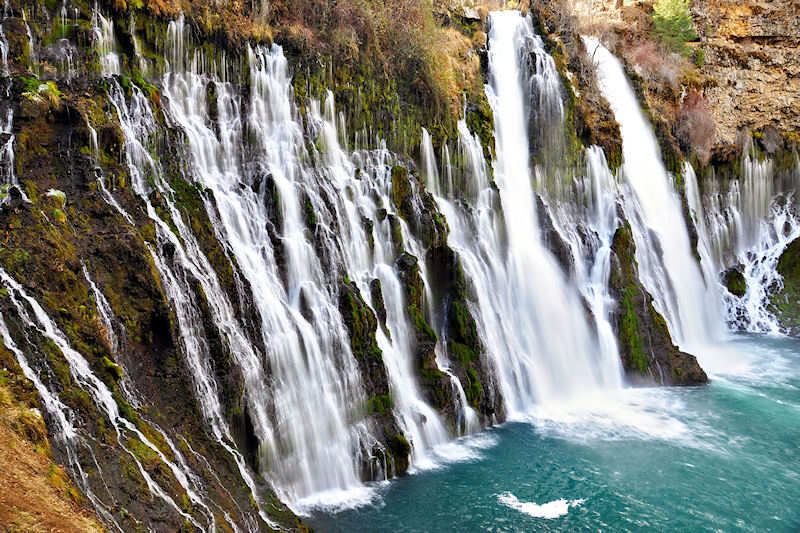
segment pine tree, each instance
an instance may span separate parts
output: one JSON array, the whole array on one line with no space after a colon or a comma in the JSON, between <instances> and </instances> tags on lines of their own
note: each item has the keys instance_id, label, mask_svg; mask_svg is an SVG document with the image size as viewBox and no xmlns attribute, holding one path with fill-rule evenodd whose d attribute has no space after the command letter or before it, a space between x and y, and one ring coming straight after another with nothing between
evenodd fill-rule
<instances>
[{"instance_id":1,"label":"pine tree","mask_svg":"<svg viewBox=\"0 0 800 533\"><path fill-rule=\"evenodd\" d=\"M685 56L691 52L685 42L693 40L697 37L689 10L689 0L658 0L654 7L653 21L655 33L673 50Z\"/></svg>"}]
</instances>

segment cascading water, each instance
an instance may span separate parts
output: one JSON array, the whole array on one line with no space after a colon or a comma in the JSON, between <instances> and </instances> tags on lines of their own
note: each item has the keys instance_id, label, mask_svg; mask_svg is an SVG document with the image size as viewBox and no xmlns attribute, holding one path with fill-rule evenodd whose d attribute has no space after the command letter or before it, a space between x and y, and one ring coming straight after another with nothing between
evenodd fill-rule
<instances>
[{"instance_id":1,"label":"cascading water","mask_svg":"<svg viewBox=\"0 0 800 533\"><path fill-rule=\"evenodd\" d=\"M233 458L241 475L254 497L263 520L272 525L257 497L258 490L243 457L231 444L233 440L225 418L213 372L206 331L202 322L200 308L190 281L196 280L202 288L209 309L232 357L239 361L245 360L250 363L242 366L246 386L253 384L263 387L263 383L254 378L262 375L247 372L247 368L260 367L259 357L235 318L235 313L212 267L172 199L172 192L163 177L160 166L143 144L157 131L156 120L147 100L138 88L133 88L130 105L126 103L121 87L114 81L108 95L116 111L125 140L125 155L134 189L144 202L148 216L155 224L157 244L148 246L161 278L162 285L175 313L179 327L181 346L194 383L196 397L214 438ZM261 439L268 440L270 431L265 412L267 404L258 402L265 396L258 397L248 389L247 399L254 430ZM155 187L169 212L171 221L178 234L159 215L150 200L149 193ZM121 210L121 215L130 217Z\"/></svg>"},{"instance_id":2,"label":"cascading water","mask_svg":"<svg viewBox=\"0 0 800 533\"><path fill-rule=\"evenodd\" d=\"M534 78L540 103L558 112L560 105L559 86L547 80L558 79L554 63L544 51L528 20L518 12L493 12L490 19L490 42L489 61L491 81L486 91L495 116L497 158L493 167L499 193L493 191L476 141L461 124L461 143L474 174L474 204L471 217L458 208L452 199L437 198L451 228L450 244L459 253L465 271L473 286L477 302L471 307L477 317L481 334L488 351L509 416L521 416L539 406L568 399L579 403L584 394L605 387L620 387L621 379L619 361L597 356L596 335L588 323L579 291L571 284L551 253L542 243L529 161L527 97L528 76L523 70L530 52L536 55ZM502 218L495 207L498 200L502 208Z\"/></svg>"},{"instance_id":3,"label":"cascading water","mask_svg":"<svg viewBox=\"0 0 800 533\"><path fill-rule=\"evenodd\" d=\"M406 304L402 284L392 264L395 258L391 225L387 217L375 224L372 235L368 237L361 219L379 220L377 213L380 208L394 211L391 200L391 176L389 170L389 153L384 149L358 154L362 179L356 179L357 167L342 149L339 143L345 132L336 125L333 94L329 92L326 99L324 115L318 112L318 106L312 106L312 119L319 127L322 153L317 182L308 184L310 190L323 190L335 202L332 214L340 231L338 240L330 243L331 248L341 250L343 263L374 311L376 304L372 299L371 283L376 279L380 281L381 292L386 310L386 331L379 327L375 334L385 361L396 412L400 425L412 444L412 465L421 466L431 465L430 448L446 442L450 437L438 413L424 401L416 379L413 361L413 331L405 308ZM403 241L411 253L422 256L421 247L400 217ZM424 272L424 265L420 264L422 276L426 289L430 287ZM457 379L453 378L455 389L463 394ZM316 203L316 209L326 212L324 204ZM469 407L461 410L464 417L469 418ZM349 198L348 191L352 191L353 198Z\"/></svg>"},{"instance_id":4,"label":"cascading water","mask_svg":"<svg viewBox=\"0 0 800 533\"><path fill-rule=\"evenodd\" d=\"M698 248L705 262L707 257L713 274L717 275L728 267L740 267L746 283L746 293L740 297L723 291L728 324L737 329L757 333L781 333L782 329L770 308L770 297L782 282L777 266L781 254L792 241L800 236L800 220L795 192L800 178L800 164L794 172L789 171L783 183L778 178L770 159L759 161L746 146L741 162L742 176L721 183L714 175L705 178L703 183L704 191L701 195L694 170L688 163L683 170L689 204L696 221L699 239Z\"/></svg>"},{"instance_id":5,"label":"cascading water","mask_svg":"<svg viewBox=\"0 0 800 533\"><path fill-rule=\"evenodd\" d=\"M619 354L616 337L610 322L611 311L618 305L609 294L609 280L611 268L612 240L619 223L616 212L618 194L616 181L608 166L602 149L594 145L584 151L584 175L577 175L569 184L568 195L564 195L563 186L559 180L555 191L542 190L548 201L549 213L558 232L571 249L574 281L591 311L599 343L599 352L606 374L606 379L613 382L614 372L618 372Z\"/></svg>"},{"instance_id":6,"label":"cascading water","mask_svg":"<svg viewBox=\"0 0 800 533\"><path fill-rule=\"evenodd\" d=\"M679 196L674 190L661 158L656 138L642 111L619 61L595 39L584 36L584 41L596 64L599 86L619 122L623 144L623 165L622 170L627 188L622 192L625 213L632 227L637 250L636 256L642 281L655 299L657 307L667 321L674 340L686 349L708 344L725 336L717 278L704 280L697 258L693 254Z\"/></svg>"},{"instance_id":7,"label":"cascading water","mask_svg":"<svg viewBox=\"0 0 800 533\"><path fill-rule=\"evenodd\" d=\"M7 15L7 9L4 7L2 18L0 18L0 72L3 97L0 101L0 140L0 180L0 204L2 202L9 186L17 184L14 166L14 148L15 136L13 132L14 110L10 101L12 84L8 63L9 45L2 25Z\"/></svg>"},{"instance_id":8,"label":"cascading water","mask_svg":"<svg viewBox=\"0 0 800 533\"><path fill-rule=\"evenodd\" d=\"M110 18L106 18L96 7L92 16L92 32L96 48L100 57L101 71L104 76L118 75L121 73L120 58L119 54L115 52L116 43L113 22Z\"/></svg>"},{"instance_id":9,"label":"cascading water","mask_svg":"<svg viewBox=\"0 0 800 533\"><path fill-rule=\"evenodd\" d=\"M328 94L324 117L315 101L311 103L310 127L318 136L321 153L307 151L303 128L295 116L287 64L280 48L249 50L251 90L249 103L240 102L230 84L201 69L202 57L187 56L181 19L170 25L168 58L171 70L165 77L164 92L170 116L187 134L194 177L213 192L219 216L218 236L229 245L252 290L262 322L261 329L274 376L270 393L276 406L275 442L262 441L266 474L284 498L300 507L322 500L329 504L342 497L352 498L361 486L358 474L359 457L373 449L374 440L366 423L348 414L358 410L366 400L343 320L338 311L338 276L345 271L372 307L370 283L380 279L387 315L387 335L380 327L376 334L390 380L395 414L412 444L412 463L426 465L427 449L450 438L436 411L423 401L413 372L411 336L402 287L392 264L394 258L390 225L386 219L365 231L363 219L377 220L380 208L391 209L389 161L385 149L359 153L355 164L338 144L345 131L337 124L332 95ZM213 122L206 107L206 87L211 82L217 90L216 115ZM265 196L273 193L279 201L280 221L273 220ZM415 251L421 249L403 224L404 241ZM244 155L254 151L259 165L243 165ZM279 242L280 264L270 242ZM309 212L313 213L313 235L309 234ZM469 408L464 407L464 418L475 419ZM453 377L454 389L460 392L460 385ZM319 257L317 247L326 251Z\"/></svg>"},{"instance_id":10,"label":"cascading water","mask_svg":"<svg viewBox=\"0 0 800 533\"><path fill-rule=\"evenodd\" d=\"M348 336L330 293L325 294L328 280L307 237L295 174L301 171L302 128L293 120L285 60L277 47L271 52L256 50L250 52L252 88L249 123L241 113L241 104L228 84L217 82L220 139L211 127L205 104L207 78L196 69L171 71L165 76L164 91L171 117L186 131L197 180L213 191L220 218L219 234L228 242L249 285L261 319L259 331L267 348L272 388L265 390L268 376L256 357L241 361L245 374L251 376L245 387L253 409L263 413L264 430L259 436L263 466L281 495L291 502L324 490L355 488L360 485L356 461L364 428L348 428L348 414L365 402L356 365L350 352ZM269 194L265 182L261 188L256 182L271 177L278 191L282 217L282 240L288 289L284 289L279 266L268 233L270 221L263 195ZM240 163L244 127L255 134L264 166L247 175L241 170ZM174 38L171 65L198 64L181 58L183 29L176 22L170 31ZM274 404L274 422L265 412Z\"/></svg>"},{"instance_id":11,"label":"cascading water","mask_svg":"<svg viewBox=\"0 0 800 533\"><path fill-rule=\"evenodd\" d=\"M19 317L28 328L39 333L56 347L67 361L72 379L87 393L98 409L110 423L123 450L132 458L150 493L162 500L184 519L202 531L214 531L216 527L213 513L190 484L189 479L183 470L169 458L129 420L123 417L111 391L93 372L84 357L72 348L64 334L36 301L26 293L22 286L10 277L4 270L0 269L0 280L6 289ZM128 442L136 438L166 465L184 490L189 500L196 505L206 524L202 525L194 516L186 513L144 467ZM20 351L16 348L15 353L23 368L28 367L29 377L34 383L57 422L58 436L66 441L68 453L74 453L74 443L78 436L64 414L64 407L57 398L44 387L28 365ZM4 342L7 346L17 346L3 324L2 331ZM76 476L79 480L85 475L75 459ZM99 501L92 500L101 514L105 508Z\"/></svg>"},{"instance_id":12,"label":"cascading water","mask_svg":"<svg viewBox=\"0 0 800 533\"><path fill-rule=\"evenodd\" d=\"M112 524L121 530L110 511L108 506L103 503L88 482L88 477L84 468L79 460L80 452L85 449L92 458L94 467L102 473L102 469L94 457L91 447L87 445L79 435L73 424L74 414L67 406L62 403L57 394L49 389L42 381L34 370L28 358L13 338L2 314L0 312L0 336L2 343L14 356L25 376L34 386L43 406L50 425L50 432L58 443L62 445L65 451L67 460L67 467L72 471L74 481L93 506L98 513L107 523Z\"/></svg>"}]
</instances>

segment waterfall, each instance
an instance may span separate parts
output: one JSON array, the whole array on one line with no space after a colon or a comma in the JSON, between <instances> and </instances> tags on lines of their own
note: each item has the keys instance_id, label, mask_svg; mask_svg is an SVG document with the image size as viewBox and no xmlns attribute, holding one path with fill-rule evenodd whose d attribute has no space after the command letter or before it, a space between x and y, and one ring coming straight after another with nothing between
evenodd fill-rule
<instances>
[{"instance_id":1,"label":"waterfall","mask_svg":"<svg viewBox=\"0 0 800 533\"><path fill-rule=\"evenodd\" d=\"M2 20L0 20L0 76L5 77L10 76L8 61L9 46L5 32L2 26Z\"/></svg>"},{"instance_id":2,"label":"waterfall","mask_svg":"<svg viewBox=\"0 0 800 533\"><path fill-rule=\"evenodd\" d=\"M23 21L26 29L26 34L28 38L29 66L31 72L36 73L38 69L38 57L36 51L36 43L28 21L28 15L26 9L21 9Z\"/></svg>"},{"instance_id":3,"label":"waterfall","mask_svg":"<svg viewBox=\"0 0 800 533\"><path fill-rule=\"evenodd\" d=\"M2 135L0 151L0 203L4 202L9 186L18 184L15 174L14 161L14 148L15 136L13 132L14 112L13 106L10 100L12 83L8 63L8 57L9 47L3 26L7 13L5 8L0 23L0 58L2 62L0 66L2 79L0 82L3 86L3 100L0 106L0 135Z\"/></svg>"},{"instance_id":4,"label":"waterfall","mask_svg":"<svg viewBox=\"0 0 800 533\"><path fill-rule=\"evenodd\" d=\"M260 357L245 358L239 362L249 381L245 384L252 411L263 414L264 433L258 435L263 468L281 495L290 502L325 490L345 490L360 486L356 461L366 432L361 426L348 427L348 416L365 402L356 363L350 351L348 336L329 287L332 280L326 275L307 237L298 184L303 145L302 129L292 116L289 79L281 49L275 46L271 52L256 49L250 53L252 89L249 118L242 115L241 103L228 84L217 82L219 139L211 127L205 104L207 78L196 70L170 72L165 76L164 89L170 116L187 134L195 179L212 191L219 214L219 234L228 243L251 290L261 321L259 329L272 377L262 366ZM281 240L287 287L282 284L281 271L268 231L271 223L264 196L269 194L266 179L273 179L279 199L283 234ZM248 175L241 171L240 160L244 131L253 131L262 166ZM172 51L173 64L183 64L178 51ZM273 406L275 421L266 413Z\"/></svg>"},{"instance_id":5,"label":"waterfall","mask_svg":"<svg viewBox=\"0 0 800 533\"><path fill-rule=\"evenodd\" d=\"M101 72L104 76L121 75L120 55L115 51L116 42L114 32L113 20L107 18L95 7L92 14L92 33L97 51L100 58Z\"/></svg>"},{"instance_id":6,"label":"waterfall","mask_svg":"<svg viewBox=\"0 0 800 533\"><path fill-rule=\"evenodd\" d=\"M746 145L740 165L742 174L723 183L714 175L705 177L703 183L704 192L701 196L694 168L687 164L683 169L689 203L698 229L700 254L713 266L712 273L717 276L728 267L740 268L746 284L746 293L740 297L723 290L728 325L737 329L757 333L781 333L782 329L770 308L770 297L782 281L777 269L778 260L787 246L800 235L800 220L795 192L800 178L800 171L790 172L781 181L776 174L772 160L759 161Z\"/></svg>"},{"instance_id":7,"label":"waterfall","mask_svg":"<svg viewBox=\"0 0 800 533\"><path fill-rule=\"evenodd\" d=\"M147 246L161 277L161 283L177 319L180 336L180 345L194 383L195 396L210 428L211 435L233 458L243 479L252 493L259 508L261 518L269 524L273 523L263 511L255 481L250 473L243 457L231 444L233 439L225 418L212 366L212 355L206 339L208 334L203 325L200 308L191 284L192 280L199 283L207 300L208 307L232 358L250 362L242 366L246 387L252 383L257 387L264 385L257 379L262 375L248 370L259 365L259 358L235 318L232 306L222 288L213 268L172 200L172 191L163 177L160 166L144 145L156 133L158 126L147 99L137 87L133 87L130 104L126 103L121 87L114 81L108 94L116 111L125 140L125 155L134 189L144 202L147 215L155 224L157 244ZM248 390L247 401L254 430L264 442L270 439L270 428L265 412L268 407L264 395L258 396ZM159 215L150 198L151 189L157 190L166 207L177 234ZM124 217L130 218L125 211L119 210Z\"/></svg>"},{"instance_id":8,"label":"waterfall","mask_svg":"<svg viewBox=\"0 0 800 533\"><path fill-rule=\"evenodd\" d=\"M621 383L620 359L610 360L597 354L597 336L587 321L580 293L563 272L553 255L543 244L536 208L536 198L529 161L527 91L530 87L528 73L523 71L528 64L528 54L534 53L537 58L533 65L539 104L560 113L559 86L548 81L557 77L555 66L532 29L530 21L514 11L492 13L490 20L489 50L490 82L486 91L495 116L497 158L494 162L494 174L498 191L492 189L478 141L460 124L460 151L466 154L466 166L473 175L471 206L467 210L454 198L436 197L450 225L450 244L457 252L474 291L476 300L472 305L509 417L519 417L539 406L568 399L579 402L583 395L603 387L619 387Z\"/></svg>"},{"instance_id":9,"label":"waterfall","mask_svg":"<svg viewBox=\"0 0 800 533\"><path fill-rule=\"evenodd\" d=\"M594 328L597 333L603 380L615 384L619 373L619 353L616 336L611 323L611 311L618 305L609 293L609 279L611 271L612 240L619 223L617 216L617 200L619 194L615 178L608 167L603 150L595 145L584 151L583 173L576 173L565 196L564 186L560 181L554 192L543 190L549 201L549 213L558 232L570 248L574 273L573 280L590 310Z\"/></svg>"},{"instance_id":10,"label":"waterfall","mask_svg":"<svg viewBox=\"0 0 800 533\"><path fill-rule=\"evenodd\" d=\"M394 266L395 255L390 221L377 215L380 210L396 211L391 204L391 158L384 148L347 155L338 142L345 137L344 120L335 113L332 93L327 95L323 113L318 102L311 101L307 134L295 110L287 62L280 47L249 49L248 54L251 89L249 101L241 101L232 85L215 75L215 66L187 48L181 18L169 26L167 55L170 68L163 81L168 117L186 133L192 178L212 192L218 217L215 229L221 241L227 243L251 290L261 321L259 327L272 376L250 362L254 379L270 383L269 395L262 403L275 405L271 436L260 436L263 472L283 498L300 510L319 501L330 503L363 493L358 468L377 443L370 423L357 415L367 400L344 320L338 310L340 275L353 282L374 312L371 287L378 280L386 310L386 331L379 327L375 336L388 374L395 416L412 446L412 465L430 465L429 449L451 438L437 412L424 401L416 379L411 340L413 329L408 319L403 288ZM401 220L403 238L410 251L421 256L421 247ZM213 119L206 102L209 84L217 94ZM473 420L475 416L464 402L463 417ZM317 148L306 144L306 134L317 138ZM453 388L463 396L459 382L453 377ZM277 216L268 206L277 201Z\"/></svg>"},{"instance_id":11,"label":"waterfall","mask_svg":"<svg viewBox=\"0 0 800 533\"><path fill-rule=\"evenodd\" d=\"M704 280L703 273L693 252L679 197L663 164L656 138L626 77L621 62L595 39L584 36L584 41L596 65L600 89L615 115L620 127L623 144L623 165L621 170L627 189L622 192L625 214L631 224L637 249L636 256L642 281L655 300L658 310L666 319L675 342L686 349L707 344L724 336L725 331L716 276Z\"/></svg>"},{"instance_id":12,"label":"waterfall","mask_svg":"<svg viewBox=\"0 0 800 533\"><path fill-rule=\"evenodd\" d=\"M1 145L0 150L0 200L1 202L8 191L8 187L12 185L18 185L15 171L14 150L15 135L13 131L14 113L13 106L9 103L4 102L7 106L4 117L0 116L0 135L5 138L0 140ZM10 80L3 80L7 85L7 89L10 89Z\"/></svg>"},{"instance_id":13,"label":"waterfall","mask_svg":"<svg viewBox=\"0 0 800 533\"><path fill-rule=\"evenodd\" d=\"M382 148L372 155L380 157L380 161L372 161L367 152L362 152L351 160L341 147L338 141L347 133L337 125L333 94L329 92L326 97L324 114L319 113L319 107L312 104L312 119L319 125L322 155L319 179L316 183L308 183L334 200L333 215L340 230L339 242L330 242L331 248L342 250L344 266L372 309L377 309L370 286L377 279L386 311L386 331L379 327L376 333L376 340L382 352L390 385L396 415L403 432L412 444L412 467L432 466L434 460L430 453L432 447L445 443L451 437L436 410L426 403L417 382L414 359L413 328L408 316L403 285L393 264L396 258L394 241L388 216L381 220L377 212L383 208L395 215L400 223L403 242L410 252L420 258L424 257L422 248L398 214L391 200L391 178L389 153ZM377 221L370 237L364 233L362 217ZM420 272L426 290L430 289L423 260L419 262ZM361 170L361 179L355 179L357 161ZM318 212L325 213L325 206L318 203ZM463 394L459 384L453 386ZM348 192L353 193L353 200L349 198Z\"/></svg>"},{"instance_id":14,"label":"waterfall","mask_svg":"<svg viewBox=\"0 0 800 533\"><path fill-rule=\"evenodd\" d=\"M4 270L0 269L0 278L19 317L29 330L36 331L58 348L68 364L71 377L89 396L97 408L110 423L122 448L134 462L150 493L165 502L186 521L204 531L214 531L216 527L213 513L190 484L189 479L183 470L167 456L129 420L122 415L112 392L93 372L84 357L70 346L66 336L33 298L27 294L23 287L9 276ZM191 503L197 507L208 523L204 526L192 515L185 512L144 467L138 457L131 449L130 439L137 439L164 463L186 493ZM66 421L62 404L42 385L31 371L20 351L12 348L21 364L25 363L32 376L25 376L33 380L49 409L55 416L58 434L68 441L76 438L75 429ZM7 331L7 327L3 324L2 331L4 341L7 345L16 346ZM79 479L83 472L78 469ZM99 504L98 510L105 509Z\"/></svg>"},{"instance_id":15,"label":"waterfall","mask_svg":"<svg viewBox=\"0 0 800 533\"><path fill-rule=\"evenodd\" d=\"M73 423L74 413L65 405L61 401L56 393L48 388L42 381L26 355L14 340L1 312L0 315L0 337L4 346L13 354L25 377L33 383L49 423L48 429L55 441L62 445L65 451L67 460L67 468L71 469L73 479L75 483L90 502L103 520L121 530L109 509L100 499L88 482L88 475L79 460L81 451L85 450L92 457L93 465L102 475L102 469L94 456L93 449L83 441Z\"/></svg>"}]
</instances>

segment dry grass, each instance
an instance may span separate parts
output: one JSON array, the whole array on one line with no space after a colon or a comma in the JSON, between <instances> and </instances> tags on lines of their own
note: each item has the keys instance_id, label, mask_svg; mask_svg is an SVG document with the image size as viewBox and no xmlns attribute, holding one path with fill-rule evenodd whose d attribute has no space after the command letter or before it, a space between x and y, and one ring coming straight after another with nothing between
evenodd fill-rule
<instances>
[{"instance_id":1,"label":"dry grass","mask_svg":"<svg viewBox=\"0 0 800 533\"><path fill-rule=\"evenodd\" d=\"M318 57L340 65L357 64L368 67L373 72L403 81L409 91L438 107L456 111L460 105L459 93L478 85L479 65L471 54L472 43L458 32L444 28L434 19L432 0L276 0L269 1L165 0L109 0L118 11L143 8L158 16L172 19L182 11L205 33L237 46L248 40L260 42L277 40L305 58Z\"/></svg>"},{"instance_id":2,"label":"dry grass","mask_svg":"<svg viewBox=\"0 0 800 533\"><path fill-rule=\"evenodd\" d=\"M63 469L54 463L50 452L44 421L38 411L18 402L8 386L0 383L0 463L3 467L0 476L0 524L6 533L78 533L106 531L93 514L78 505L81 497Z\"/></svg>"}]
</instances>

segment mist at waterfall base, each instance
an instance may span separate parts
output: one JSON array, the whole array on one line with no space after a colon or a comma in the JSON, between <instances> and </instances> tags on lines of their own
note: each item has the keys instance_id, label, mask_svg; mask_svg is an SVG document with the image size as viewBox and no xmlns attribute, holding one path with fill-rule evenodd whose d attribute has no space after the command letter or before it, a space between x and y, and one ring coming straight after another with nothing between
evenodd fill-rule
<instances>
[{"instance_id":1,"label":"mist at waterfall base","mask_svg":"<svg viewBox=\"0 0 800 533\"><path fill-rule=\"evenodd\" d=\"M486 432L493 445L480 450L476 458L405 478L383 486L373 505L332 515L316 514L310 522L321 531L419 532L430 531L755 531L794 532L800 528L800 512L793 503L800 499L800 361L800 341L786 339L742 336L727 347L738 356L750 353L750 366L741 366L739 376L716 377L708 387L684 389L637 389L625 391L630 412L629 425L617 424L601 414L574 425L542 420L510 423Z\"/></svg>"}]
</instances>

